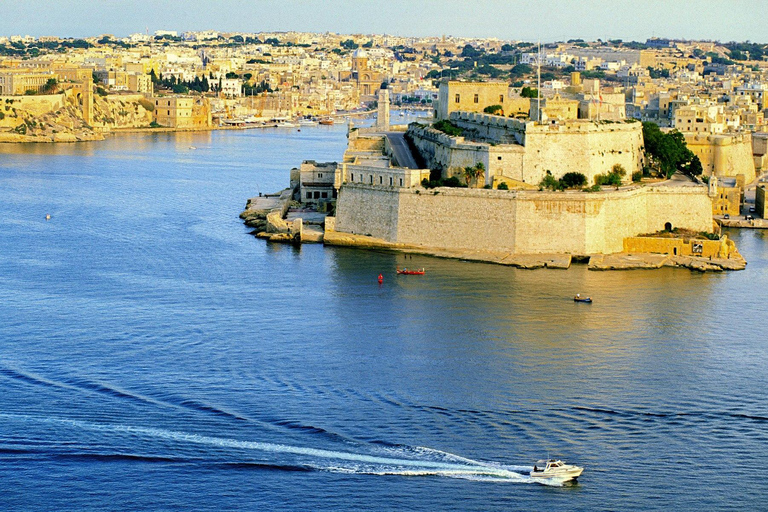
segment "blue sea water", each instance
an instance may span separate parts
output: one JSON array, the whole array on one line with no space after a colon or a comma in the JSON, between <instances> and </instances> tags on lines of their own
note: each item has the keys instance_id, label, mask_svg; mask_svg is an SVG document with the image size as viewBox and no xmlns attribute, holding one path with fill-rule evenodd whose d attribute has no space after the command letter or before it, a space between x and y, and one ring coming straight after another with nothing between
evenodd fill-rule
<instances>
[{"instance_id":1,"label":"blue sea water","mask_svg":"<svg viewBox=\"0 0 768 512\"><path fill-rule=\"evenodd\" d=\"M704 274L677 269L600 273L576 265L568 270L522 270L477 263L309 245L298 248L255 240L238 217L247 197L285 187L289 169L304 159L339 160L346 145L345 126L116 136L103 142L67 145L0 145L0 510L764 510L768 491L761 462L768 456L768 360L764 308L768 279L765 232L729 232L750 264L742 273ZM526 476L534 461L550 454L587 468L576 485L540 485ZM395 266L426 267L426 276L396 276ZM592 305L572 303L576 291L596 298Z\"/></svg>"}]
</instances>

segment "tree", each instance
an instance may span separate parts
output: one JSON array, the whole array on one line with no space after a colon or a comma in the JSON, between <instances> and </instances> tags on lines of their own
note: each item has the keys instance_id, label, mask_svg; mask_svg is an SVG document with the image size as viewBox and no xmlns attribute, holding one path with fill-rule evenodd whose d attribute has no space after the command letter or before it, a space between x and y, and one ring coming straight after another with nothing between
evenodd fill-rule
<instances>
[{"instance_id":1,"label":"tree","mask_svg":"<svg viewBox=\"0 0 768 512\"><path fill-rule=\"evenodd\" d=\"M462 57L473 59L479 57L482 53L469 44L468 44L463 47L461 54Z\"/></svg>"},{"instance_id":2,"label":"tree","mask_svg":"<svg viewBox=\"0 0 768 512\"><path fill-rule=\"evenodd\" d=\"M694 155L692 159L685 172L691 176L699 176L703 173L703 169L702 165L698 156Z\"/></svg>"},{"instance_id":3,"label":"tree","mask_svg":"<svg viewBox=\"0 0 768 512\"><path fill-rule=\"evenodd\" d=\"M471 181L479 178L484 175L485 169L483 162L479 162L474 166L469 166L465 167L463 173L467 186L469 186Z\"/></svg>"},{"instance_id":4,"label":"tree","mask_svg":"<svg viewBox=\"0 0 768 512\"><path fill-rule=\"evenodd\" d=\"M349 39L342 41L340 44L341 47L350 50L356 49L360 46L359 45L355 43L353 39Z\"/></svg>"},{"instance_id":5,"label":"tree","mask_svg":"<svg viewBox=\"0 0 768 512\"><path fill-rule=\"evenodd\" d=\"M587 179L585 175L581 173L577 172L567 172L561 179L562 183L564 184L566 188L571 188L582 187L587 184Z\"/></svg>"},{"instance_id":6,"label":"tree","mask_svg":"<svg viewBox=\"0 0 768 512\"><path fill-rule=\"evenodd\" d=\"M58 86L58 80L55 78L50 78L43 87L42 90L43 94L51 94L55 93Z\"/></svg>"},{"instance_id":7,"label":"tree","mask_svg":"<svg viewBox=\"0 0 768 512\"><path fill-rule=\"evenodd\" d=\"M495 105L491 105L484 108L484 112L487 113L491 114L495 114L500 111L499 115L503 115L503 109L502 105L497 104Z\"/></svg>"},{"instance_id":8,"label":"tree","mask_svg":"<svg viewBox=\"0 0 768 512\"><path fill-rule=\"evenodd\" d=\"M538 96L538 90L534 88L528 86L524 86L521 91L521 97L526 98L537 98Z\"/></svg>"}]
</instances>

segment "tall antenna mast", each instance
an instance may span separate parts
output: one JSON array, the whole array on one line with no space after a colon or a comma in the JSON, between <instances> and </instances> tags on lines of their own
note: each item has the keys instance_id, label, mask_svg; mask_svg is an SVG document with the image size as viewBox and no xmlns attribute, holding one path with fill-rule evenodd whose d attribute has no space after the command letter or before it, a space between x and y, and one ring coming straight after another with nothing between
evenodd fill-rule
<instances>
[{"instance_id":1,"label":"tall antenna mast","mask_svg":"<svg viewBox=\"0 0 768 512\"><path fill-rule=\"evenodd\" d=\"M540 108L541 92L541 74L540 70L541 66L541 50L540 39L538 42L537 73L537 112L538 122L541 123L542 116Z\"/></svg>"}]
</instances>

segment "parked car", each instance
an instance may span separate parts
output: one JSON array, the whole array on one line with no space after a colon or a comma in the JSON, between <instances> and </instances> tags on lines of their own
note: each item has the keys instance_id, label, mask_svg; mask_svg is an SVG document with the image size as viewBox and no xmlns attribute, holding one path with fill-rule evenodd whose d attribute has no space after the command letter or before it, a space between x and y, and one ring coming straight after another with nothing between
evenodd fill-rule
<instances>
[{"instance_id":1,"label":"parked car","mask_svg":"<svg viewBox=\"0 0 768 512\"><path fill-rule=\"evenodd\" d=\"M750 207L749 210L750 213L754 213L755 211L755 207Z\"/></svg>"},{"instance_id":2,"label":"parked car","mask_svg":"<svg viewBox=\"0 0 768 512\"><path fill-rule=\"evenodd\" d=\"M746 220L754 220L754 216L752 215L746 215Z\"/></svg>"},{"instance_id":3,"label":"parked car","mask_svg":"<svg viewBox=\"0 0 768 512\"><path fill-rule=\"evenodd\" d=\"M730 215L729 214L725 214L724 217L724 219L730 219Z\"/></svg>"}]
</instances>

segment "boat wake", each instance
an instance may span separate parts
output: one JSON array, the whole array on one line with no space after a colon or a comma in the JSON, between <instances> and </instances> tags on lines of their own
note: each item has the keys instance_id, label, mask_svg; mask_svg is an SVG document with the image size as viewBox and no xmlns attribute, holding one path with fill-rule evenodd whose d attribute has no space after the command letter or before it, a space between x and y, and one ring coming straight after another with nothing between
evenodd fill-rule
<instances>
[{"instance_id":1,"label":"boat wake","mask_svg":"<svg viewBox=\"0 0 768 512\"><path fill-rule=\"evenodd\" d=\"M442 477L491 482L518 483L532 483L560 486L563 482L555 480L545 481L528 477L531 466L514 466L475 460L438 450L422 447L398 446L374 446L359 444L358 451L335 450L275 443L242 440L156 428L116 424L104 424L70 419L0 414L0 418L54 424L97 433L107 433L131 439L134 445L139 438L146 441L163 440L163 454L148 457L136 455L135 457L150 460L176 460L229 465L282 468L305 471L321 471L352 474L422 477ZM104 453L105 444L101 442L98 451L85 449L80 453L73 453L64 447L64 453L50 455L70 457L77 456L95 457L107 460L115 454L125 455L126 447L115 448L115 452ZM216 449L189 455L189 448L204 446ZM185 455L176 459L174 452ZM0 440L0 454L3 447Z\"/></svg>"}]
</instances>

